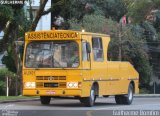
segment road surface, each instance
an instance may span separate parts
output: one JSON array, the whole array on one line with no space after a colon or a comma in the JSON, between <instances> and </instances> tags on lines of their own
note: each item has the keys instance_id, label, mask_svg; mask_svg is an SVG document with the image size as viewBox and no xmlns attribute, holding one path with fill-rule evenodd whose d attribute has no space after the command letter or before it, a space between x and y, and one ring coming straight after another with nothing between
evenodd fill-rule
<instances>
[{"instance_id":1,"label":"road surface","mask_svg":"<svg viewBox=\"0 0 160 116\"><path fill-rule=\"evenodd\" d=\"M117 115L121 116L122 115L126 115L123 113L130 113L128 114L136 116L138 112L139 116L141 112L141 116L146 116L147 113L151 113L154 116L160 115L160 98L158 97L151 98L153 97L147 98L134 98L132 105L117 105L115 102L114 97L111 97L107 98L98 98L94 107L86 107L81 104L78 99L52 99L50 104L48 105L42 105L41 106L40 101L36 100L37 101L30 101L18 102L6 103L0 104L0 110L1 110L0 116L3 114L3 115L2 116L6 116L8 115L4 115L6 113L11 113L16 114L13 116L26 116L31 115L29 116L36 115L42 116L44 115L48 116L52 114L52 116L104 116L102 115L107 116L107 114L113 115ZM128 110L133 112L124 112ZM151 112L144 112L148 110ZM150 114L147 116L152 115ZM45 114L46 112L47 114L47 115ZM117 112L120 111L122 112Z\"/></svg>"}]
</instances>

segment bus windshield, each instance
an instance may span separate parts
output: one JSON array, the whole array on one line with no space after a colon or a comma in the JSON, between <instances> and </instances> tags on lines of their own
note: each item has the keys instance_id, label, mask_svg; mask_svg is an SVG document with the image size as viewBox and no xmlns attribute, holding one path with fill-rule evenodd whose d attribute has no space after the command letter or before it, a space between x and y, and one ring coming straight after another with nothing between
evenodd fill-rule
<instances>
[{"instance_id":1,"label":"bus windshield","mask_svg":"<svg viewBox=\"0 0 160 116\"><path fill-rule=\"evenodd\" d=\"M65 41L66 40L62 41L35 41L28 44L26 50L25 62L25 66L28 68L64 68L78 67L79 65L79 49L78 44L74 41L69 41L71 40Z\"/></svg>"}]
</instances>

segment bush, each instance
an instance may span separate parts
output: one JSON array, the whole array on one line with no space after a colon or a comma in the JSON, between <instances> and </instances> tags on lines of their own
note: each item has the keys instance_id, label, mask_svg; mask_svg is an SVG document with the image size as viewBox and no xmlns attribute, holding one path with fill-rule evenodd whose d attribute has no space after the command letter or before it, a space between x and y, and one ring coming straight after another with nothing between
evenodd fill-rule
<instances>
[{"instance_id":1,"label":"bush","mask_svg":"<svg viewBox=\"0 0 160 116\"><path fill-rule=\"evenodd\" d=\"M141 88L140 90L140 94L149 94L151 92L145 88Z\"/></svg>"},{"instance_id":2,"label":"bush","mask_svg":"<svg viewBox=\"0 0 160 116\"><path fill-rule=\"evenodd\" d=\"M8 75L9 81L9 87L13 86L11 87L14 88L13 83L13 82L15 78L13 77L15 77L15 73L14 73L10 71L9 72L7 68L3 68L1 69L0 70L0 93L1 97L3 95L5 95L6 87L6 78Z\"/></svg>"}]
</instances>

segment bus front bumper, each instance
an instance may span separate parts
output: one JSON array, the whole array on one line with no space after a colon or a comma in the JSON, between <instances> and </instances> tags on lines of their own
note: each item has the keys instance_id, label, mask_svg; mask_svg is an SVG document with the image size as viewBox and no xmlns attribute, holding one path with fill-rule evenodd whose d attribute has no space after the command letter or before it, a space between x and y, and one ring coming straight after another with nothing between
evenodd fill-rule
<instances>
[{"instance_id":1,"label":"bus front bumper","mask_svg":"<svg viewBox=\"0 0 160 116\"><path fill-rule=\"evenodd\" d=\"M24 89L23 91L23 95L26 96L77 96L82 97L82 91L79 89L57 89L55 90L51 89Z\"/></svg>"}]
</instances>

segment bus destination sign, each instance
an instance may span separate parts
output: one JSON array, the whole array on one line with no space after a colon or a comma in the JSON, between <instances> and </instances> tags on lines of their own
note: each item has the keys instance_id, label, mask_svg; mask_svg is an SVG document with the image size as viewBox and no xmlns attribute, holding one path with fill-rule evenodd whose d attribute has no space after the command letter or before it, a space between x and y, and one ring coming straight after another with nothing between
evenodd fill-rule
<instances>
[{"instance_id":1,"label":"bus destination sign","mask_svg":"<svg viewBox=\"0 0 160 116\"><path fill-rule=\"evenodd\" d=\"M44 40L48 39L46 40L53 39L73 39L78 37L78 33L76 32L30 32L32 33L27 33L26 35L29 41L30 40L41 40L46 39Z\"/></svg>"}]
</instances>

